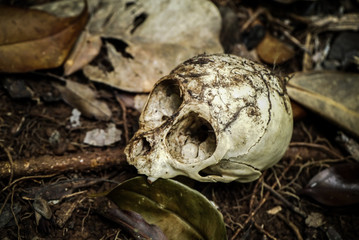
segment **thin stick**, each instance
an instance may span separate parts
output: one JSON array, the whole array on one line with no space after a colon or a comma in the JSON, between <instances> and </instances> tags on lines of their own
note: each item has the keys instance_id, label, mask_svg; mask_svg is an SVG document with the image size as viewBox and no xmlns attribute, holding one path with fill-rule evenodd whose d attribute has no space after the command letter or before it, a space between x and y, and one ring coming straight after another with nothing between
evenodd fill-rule
<instances>
[{"instance_id":1,"label":"thin stick","mask_svg":"<svg viewBox=\"0 0 359 240\"><path fill-rule=\"evenodd\" d=\"M231 240L235 240L236 239L238 235L241 231L252 219L259 210L263 205L266 201L269 195L269 192L267 192L258 205L249 215L249 216L243 224L243 228L238 228L238 229L232 237Z\"/></svg>"},{"instance_id":2,"label":"thin stick","mask_svg":"<svg viewBox=\"0 0 359 240\"><path fill-rule=\"evenodd\" d=\"M0 178L10 177L12 173L15 176L25 176L43 174L57 174L67 172L71 170L76 170L78 171L92 169L99 169L111 166L116 166L126 163L126 158L122 148L110 148L103 151L89 152L79 153L63 156L50 156L46 155L35 158L26 159L14 161L13 166L7 162L0 162Z\"/></svg>"},{"instance_id":3,"label":"thin stick","mask_svg":"<svg viewBox=\"0 0 359 240\"><path fill-rule=\"evenodd\" d=\"M285 205L296 213L305 218L306 216L306 214L297 207L292 204L287 200L280 194L271 187L265 183L263 183L264 187L268 190L275 196L282 201Z\"/></svg>"},{"instance_id":4,"label":"thin stick","mask_svg":"<svg viewBox=\"0 0 359 240\"><path fill-rule=\"evenodd\" d=\"M269 196L270 193L269 190L261 200L257 207L254 211L251 211L248 217L244 223L242 228L238 228L238 229L235 233L231 239L234 240L235 240L238 235L246 226L252 219L258 211L263 205L265 203ZM287 171L293 166L296 161L295 157L294 159L290 160L292 161L286 167L283 171L280 177L279 176L279 181L283 178ZM277 180L272 186L273 189L277 186L278 182Z\"/></svg>"},{"instance_id":5,"label":"thin stick","mask_svg":"<svg viewBox=\"0 0 359 240\"><path fill-rule=\"evenodd\" d=\"M249 210L251 211L253 208L255 196L258 191L260 183L263 181L264 172L258 180L256 184L252 193L249 205Z\"/></svg>"},{"instance_id":6,"label":"thin stick","mask_svg":"<svg viewBox=\"0 0 359 240\"><path fill-rule=\"evenodd\" d=\"M20 240L21 240L20 229L20 227L18 223L18 220L14 211L13 206L14 200L15 186L16 186L15 184L12 188L11 195L11 202L10 206L11 212L13 216L15 223L17 227L17 238Z\"/></svg>"},{"instance_id":7,"label":"thin stick","mask_svg":"<svg viewBox=\"0 0 359 240\"><path fill-rule=\"evenodd\" d=\"M303 240L303 237L302 237L298 228L296 225L287 219L280 213L278 213L277 216L281 219L293 230L296 235L298 240Z\"/></svg>"},{"instance_id":8,"label":"thin stick","mask_svg":"<svg viewBox=\"0 0 359 240\"><path fill-rule=\"evenodd\" d=\"M88 217L90 213L91 207L89 207L87 213L84 218L83 218L81 222L82 222L81 232L83 233L84 231L84 226L86 218Z\"/></svg>"},{"instance_id":9,"label":"thin stick","mask_svg":"<svg viewBox=\"0 0 359 240\"><path fill-rule=\"evenodd\" d=\"M29 176L23 177L16 179L7 186L6 187L1 190L4 191L9 188L13 186L15 184L21 181L29 179L42 178L49 178L54 176L57 174L51 174L49 175L32 176Z\"/></svg>"},{"instance_id":10,"label":"thin stick","mask_svg":"<svg viewBox=\"0 0 359 240\"><path fill-rule=\"evenodd\" d=\"M258 8L253 14L242 26L240 31L243 32L257 19L260 15L266 12L266 9L262 8Z\"/></svg>"},{"instance_id":11,"label":"thin stick","mask_svg":"<svg viewBox=\"0 0 359 240\"><path fill-rule=\"evenodd\" d=\"M333 155L334 156L338 158L344 158L341 155L333 151L327 147L323 145L313 143L301 142L294 142L290 143L289 147L305 147L316 148L326 152Z\"/></svg>"},{"instance_id":12,"label":"thin stick","mask_svg":"<svg viewBox=\"0 0 359 240\"><path fill-rule=\"evenodd\" d=\"M254 223L255 227L261 232L267 236L269 238L273 240L277 240L277 238L276 238L262 227L257 224L259 223L255 222Z\"/></svg>"}]
</instances>

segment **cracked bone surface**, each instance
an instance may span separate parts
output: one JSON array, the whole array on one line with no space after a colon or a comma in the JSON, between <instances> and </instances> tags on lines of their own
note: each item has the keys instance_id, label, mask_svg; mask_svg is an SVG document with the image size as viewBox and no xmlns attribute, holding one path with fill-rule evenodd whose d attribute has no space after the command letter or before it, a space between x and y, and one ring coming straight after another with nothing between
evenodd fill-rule
<instances>
[{"instance_id":1,"label":"cracked bone surface","mask_svg":"<svg viewBox=\"0 0 359 240\"><path fill-rule=\"evenodd\" d=\"M171 178L181 174L199 181L213 181L230 182L234 180L245 182L253 181L260 177L261 171L272 166L282 158L289 144L292 134L293 124L291 106L282 80L262 65L234 55L218 54L211 55L200 55L190 59L179 65L168 75L160 79L155 85L141 114L139 122L139 128L125 149L127 160L130 164L135 166L140 174L145 174L153 181L158 178Z\"/></svg>"}]
</instances>

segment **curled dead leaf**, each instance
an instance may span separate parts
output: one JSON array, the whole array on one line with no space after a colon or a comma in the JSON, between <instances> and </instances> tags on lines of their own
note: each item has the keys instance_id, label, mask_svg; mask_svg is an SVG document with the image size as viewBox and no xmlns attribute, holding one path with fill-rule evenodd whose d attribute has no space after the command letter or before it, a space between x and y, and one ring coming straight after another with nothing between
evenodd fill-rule
<instances>
[{"instance_id":1,"label":"curled dead leaf","mask_svg":"<svg viewBox=\"0 0 359 240\"><path fill-rule=\"evenodd\" d=\"M67 80L65 86L56 83L52 84L60 91L63 98L67 103L73 107L78 109L82 114L88 117L93 117L100 120L109 120L113 114L105 102L98 100L96 92L87 85L78 83L73 81Z\"/></svg>"},{"instance_id":2,"label":"curled dead leaf","mask_svg":"<svg viewBox=\"0 0 359 240\"><path fill-rule=\"evenodd\" d=\"M112 190L107 196L112 201L122 210L134 211L140 214L148 223L156 225L164 232L168 239L212 239L221 240L227 239L225 227L221 213L208 200L208 199L198 192L174 180L166 179L159 179L150 184L144 176L133 178L122 183Z\"/></svg>"},{"instance_id":3,"label":"curled dead leaf","mask_svg":"<svg viewBox=\"0 0 359 240\"><path fill-rule=\"evenodd\" d=\"M96 210L99 214L108 219L119 224L124 229L130 233L135 239L147 239L166 240L168 239L159 227L153 224L149 224L141 215L133 211L120 209L117 205L110 201L102 198L98 198Z\"/></svg>"},{"instance_id":4,"label":"curled dead leaf","mask_svg":"<svg viewBox=\"0 0 359 240\"><path fill-rule=\"evenodd\" d=\"M77 17L59 18L39 10L18 8L6 6L0 6L0 72L25 72L40 69L44 69L58 67L63 63L71 49L84 25L86 24L88 17L87 4L83 10Z\"/></svg>"},{"instance_id":5,"label":"curled dead leaf","mask_svg":"<svg viewBox=\"0 0 359 240\"><path fill-rule=\"evenodd\" d=\"M334 166L326 169L320 172L311 179L305 188L300 191L300 194L308 196L320 203L329 206L346 206L355 204L359 204L359 177L358 173L359 169L359 163L348 163Z\"/></svg>"},{"instance_id":6,"label":"curled dead leaf","mask_svg":"<svg viewBox=\"0 0 359 240\"><path fill-rule=\"evenodd\" d=\"M184 60L191 57L193 53L193 49L187 48L179 44L137 43L131 43L126 50L132 57L124 57L122 53L116 50L116 47L110 43L106 44L108 56L114 71L104 71L101 67L89 65L84 67L84 74L93 80L103 82L126 91L135 92L148 92L152 89L155 82L164 75L169 73L178 63L179 59Z\"/></svg>"},{"instance_id":7,"label":"curled dead leaf","mask_svg":"<svg viewBox=\"0 0 359 240\"><path fill-rule=\"evenodd\" d=\"M205 53L214 53L223 52L219 39L221 24L221 17L218 9L211 1L203 0L192 1L188 0L177 1L173 0L161 0L155 1L139 0L128 4L124 1L104 2L101 11L95 12L91 18L89 26L90 32L115 41L107 41L106 46L107 54L104 58L111 67L104 69L100 63L93 63L84 67L84 73L89 79L107 84L120 89L132 92L149 92L157 80L168 73L181 62L195 55ZM118 41L123 43L128 47L119 49Z\"/></svg>"},{"instance_id":8,"label":"curled dead leaf","mask_svg":"<svg viewBox=\"0 0 359 240\"><path fill-rule=\"evenodd\" d=\"M86 65L90 62L97 56L100 51L102 44L101 39L99 35L91 35L87 30L83 31L70 55L66 61L64 65L64 74L69 75L73 73L78 70L82 69L82 67Z\"/></svg>"},{"instance_id":9,"label":"curled dead leaf","mask_svg":"<svg viewBox=\"0 0 359 240\"><path fill-rule=\"evenodd\" d=\"M256 48L259 57L265 62L271 64L280 64L285 62L294 57L295 53L292 47L285 43L279 40L268 33L267 33L263 40L260 42Z\"/></svg>"}]
</instances>

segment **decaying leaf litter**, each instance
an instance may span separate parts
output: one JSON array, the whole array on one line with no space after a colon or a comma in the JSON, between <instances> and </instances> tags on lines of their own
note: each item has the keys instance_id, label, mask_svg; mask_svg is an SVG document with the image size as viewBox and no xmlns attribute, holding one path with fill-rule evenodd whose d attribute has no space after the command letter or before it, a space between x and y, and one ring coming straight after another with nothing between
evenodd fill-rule
<instances>
[{"instance_id":1,"label":"decaying leaf litter","mask_svg":"<svg viewBox=\"0 0 359 240\"><path fill-rule=\"evenodd\" d=\"M132 25L135 15L119 22L121 26L130 26L127 31L101 34L97 31L106 23L109 29L125 29L113 24L116 14L109 18L99 18L107 21L96 21L99 25L92 28L88 24L83 31L98 37L85 43L96 42L101 36L102 46L99 55L89 54L88 66L102 71L84 76L79 72L61 78L62 71L58 69L15 75L2 74L1 103L1 154L2 185L2 237L15 238L32 238L36 236L46 238L93 239L121 237L126 240L126 227L121 228L102 217L96 210L96 198L89 197L111 189L119 183L136 175L136 170L126 164L122 150L128 140L136 130L139 113L136 109L141 109L140 97L130 94L133 90L107 83L112 87L92 82L118 72L120 55L126 62L130 59L147 59L155 54L147 49L174 49L173 54L189 48L198 49L186 54L207 53L195 42L209 42L208 49L217 41L219 30L223 49L228 52L266 63L280 74L307 72L307 76L329 75L328 70L333 71L339 80L348 74L353 75L354 82L358 73L358 46L354 44L358 34L358 7L356 1L334 2L308 2L302 1L282 3L274 1L254 4L236 1L217 1L215 6L220 10L223 21L222 28L210 31L213 35L203 35L207 41L192 38L200 26L195 26L189 43L178 41L161 42L162 46L158 46L158 39L148 39L151 34L143 30L130 35L146 25L153 27L150 23L145 24L153 12L140 15L146 6L139 4L129 5L139 18L136 27ZM259 180L248 184L233 183L225 184L221 183L213 184L194 182L187 179L179 179L200 192L216 204L224 219L228 239L258 239L263 237L273 239L355 239L358 220L356 206L329 208L300 195L299 191L319 172L338 163L353 163L357 149L356 125L347 124L357 117L357 109L350 103L358 94L331 95L335 90L326 95L312 87L308 82L298 86L294 80L292 85L301 93L308 93L318 99L318 105L311 105L307 107L325 117L332 116L326 111L328 102L335 106L342 119L336 124L337 118L327 120L307 110L294 108L295 122L292 140L284 158L274 167L264 172ZM83 109L79 117L71 106L61 101L61 92L54 84L65 86L64 80L78 82L95 93L94 98L107 105L111 114L110 120L86 115ZM96 148L83 143L86 133L96 129L105 132L110 121L122 132L122 140L107 147ZM89 0L90 23L97 10L109 9L112 5L92 5ZM122 66L147 66L145 61L141 63L126 63ZM130 68L125 78L130 78L137 68ZM47 220L46 210L49 205L53 216ZM84 6L80 4L72 17L80 13ZM42 213L40 217L36 226L35 213ZM101 105L91 104L94 109L102 110ZM136 82L139 87L135 92L146 91ZM305 106L304 99L294 99ZM147 79L158 80L154 75ZM70 65L77 60L70 58ZM339 136L338 130L344 131ZM169 59L174 59L171 53ZM75 94L81 99L81 94Z\"/></svg>"}]
</instances>

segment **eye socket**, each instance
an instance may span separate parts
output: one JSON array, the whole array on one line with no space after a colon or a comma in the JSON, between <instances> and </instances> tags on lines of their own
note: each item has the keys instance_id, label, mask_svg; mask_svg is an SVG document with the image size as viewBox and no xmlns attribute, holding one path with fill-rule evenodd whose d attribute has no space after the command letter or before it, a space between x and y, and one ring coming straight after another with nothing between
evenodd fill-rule
<instances>
[{"instance_id":1,"label":"eye socket","mask_svg":"<svg viewBox=\"0 0 359 240\"><path fill-rule=\"evenodd\" d=\"M183 101L183 97L182 96L180 87L177 81L173 80L164 80L155 87L150 96L146 107L143 112L143 118L147 125L153 127L157 127L170 118L178 109L181 105Z\"/></svg>"},{"instance_id":2,"label":"eye socket","mask_svg":"<svg viewBox=\"0 0 359 240\"><path fill-rule=\"evenodd\" d=\"M206 159L213 155L213 154L216 149L216 136L214 131L212 127L209 122L202 118L198 116L198 114L192 112L184 118L173 126L166 137L166 145L168 150L172 157L178 161L185 163L193 163L201 161Z\"/></svg>"}]
</instances>

